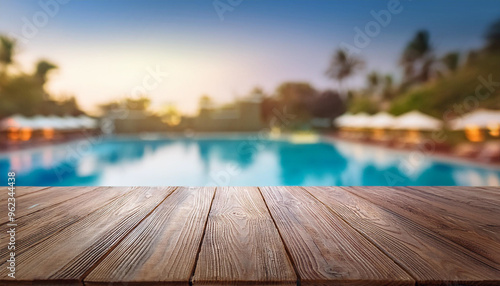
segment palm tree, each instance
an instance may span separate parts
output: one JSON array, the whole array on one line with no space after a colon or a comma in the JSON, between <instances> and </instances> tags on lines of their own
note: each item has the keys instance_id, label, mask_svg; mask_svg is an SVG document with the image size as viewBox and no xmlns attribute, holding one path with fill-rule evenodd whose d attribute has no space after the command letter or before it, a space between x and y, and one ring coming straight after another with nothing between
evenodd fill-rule
<instances>
[{"instance_id":1,"label":"palm tree","mask_svg":"<svg viewBox=\"0 0 500 286\"><path fill-rule=\"evenodd\" d=\"M41 60L37 63L36 68L36 70L34 75L40 82L43 86L46 82L47 80L47 75L50 71L59 68L54 64L46 60Z\"/></svg>"},{"instance_id":2,"label":"palm tree","mask_svg":"<svg viewBox=\"0 0 500 286\"><path fill-rule=\"evenodd\" d=\"M349 55L346 51L342 49L338 49L334 54L331 60L330 65L326 72L327 76L332 79L338 81L339 85L340 94L342 94L341 88L343 80L353 75L356 71L360 69L364 66L364 62L359 58L353 55Z\"/></svg>"},{"instance_id":3,"label":"palm tree","mask_svg":"<svg viewBox=\"0 0 500 286\"><path fill-rule=\"evenodd\" d=\"M405 82L411 82L417 79L423 81L427 80L429 76L431 67L434 60L432 56L433 49L430 42L430 38L429 33L425 30L419 30L416 34L412 40L408 43L405 49L401 58L400 63L404 69ZM418 69L420 73L415 74Z\"/></svg>"},{"instance_id":4,"label":"palm tree","mask_svg":"<svg viewBox=\"0 0 500 286\"><path fill-rule=\"evenodd\" d=\"M14 63L14 56L16 49L16 42L15 40L5 36L0 35L0 64L1 68L0 73L2 75L6 74L9 66Z\"/></svg>"}]
</instances>

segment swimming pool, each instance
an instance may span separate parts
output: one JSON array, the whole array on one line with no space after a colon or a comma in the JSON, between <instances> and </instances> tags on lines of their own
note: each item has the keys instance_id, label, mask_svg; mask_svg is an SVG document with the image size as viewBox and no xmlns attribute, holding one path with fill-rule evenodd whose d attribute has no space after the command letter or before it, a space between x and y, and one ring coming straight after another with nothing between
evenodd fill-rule
<instances>
[{"instance_id":1,"label":"swimming pool","mask_svg":"<svg viewBox=\"0 0 500 286\"><path fill-rule=\"evenodd\" d=\"M462 186L477 185L500 185L500 169L476 166L459 162L446 161L418 152L403 152L348 142L340 142L323 139L298 142L285 137L277 139L261 139L256 135L220 136L153 138L126 137L94 138L58 145L41 147L0 154L0 174L6 174L10 171L16 171L16 184L22 186L120 186L143 185L149 186L168 185L203 186L207 185L230 186L253 186L298 185L303 186L326 185L373 185L384 186L407 185L458 185Z\"/></svg>"}]
</instances>

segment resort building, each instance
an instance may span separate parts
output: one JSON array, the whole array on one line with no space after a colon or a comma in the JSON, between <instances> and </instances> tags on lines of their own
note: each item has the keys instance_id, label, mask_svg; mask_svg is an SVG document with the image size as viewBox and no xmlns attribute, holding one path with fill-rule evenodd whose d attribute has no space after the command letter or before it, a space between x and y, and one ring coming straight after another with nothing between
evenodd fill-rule
<instances>
[{"instance_id":1,"label":"resort building","mask_svg":"<svg viewBox=\"0 0 500 286\"><path fill-rule=\"evenodd\" d=\"M230 131L257 131L262 128L261 107L262 98L257 94L238 100L236 103L220 107L214 107L209 104L201 104L199 113L192 123L194 125L191 127L197 131L217 131L221 132Z\"/></svg>"}]
</instances>

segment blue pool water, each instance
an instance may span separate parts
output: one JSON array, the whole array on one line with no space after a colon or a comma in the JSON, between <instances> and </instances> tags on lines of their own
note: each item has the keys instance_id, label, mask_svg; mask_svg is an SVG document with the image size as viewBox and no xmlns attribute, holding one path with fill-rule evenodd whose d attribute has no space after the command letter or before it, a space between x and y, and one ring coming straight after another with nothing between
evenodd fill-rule
<instances>
[{"instance_id":1,"label":"blue pool water","mask_svg":"<svg viewBox=\"0 0 500 286\"><path fill-rule=\"evenodd\" d=\"M300 185L302 186L321 185L377 185L381 186L408 185L500 185L500 170L496 168L477 167L469 164L440 160L436 159L432 156L418 152L403 152L359 144L342 142L334 142L324 139L314 142L297 143L289 139L261 140L255 134L236 137L174 138L150 139L146 140L132 137L88 139L61 145L41 147L0 154L0 174L6 174L1 185L6 185L7 171L15 171L17 185L34 186L80 186L87 185L98 186L133 185L174 185L197 186L211 185L226 186Z\"/></svg>"}]
</instances>

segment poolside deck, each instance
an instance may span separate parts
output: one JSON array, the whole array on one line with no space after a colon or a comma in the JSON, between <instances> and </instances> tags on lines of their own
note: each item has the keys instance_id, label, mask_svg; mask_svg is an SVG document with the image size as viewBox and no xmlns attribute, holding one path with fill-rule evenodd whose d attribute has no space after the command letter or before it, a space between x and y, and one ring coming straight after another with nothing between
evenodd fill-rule
<instances>
[{"instance_id":1,"label":"poolside deck","mask_svg":"<svg viewBox=\"0 0 500 286\"><path fill-rule=\"evenodd\" d=\"M16 280L8 277L7 260L11 251L7 249L9 238L5 234L8 229L6 191L1 195L2 218L0 285L18 284L113 285L215 285L220 284L251 285L500 285L500 188L477 187L473 188L459 187L260 187L185 188L181 187L108 187L18 188L16 202Z\"/></svg>"}]
</instances>

